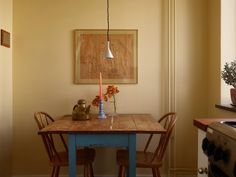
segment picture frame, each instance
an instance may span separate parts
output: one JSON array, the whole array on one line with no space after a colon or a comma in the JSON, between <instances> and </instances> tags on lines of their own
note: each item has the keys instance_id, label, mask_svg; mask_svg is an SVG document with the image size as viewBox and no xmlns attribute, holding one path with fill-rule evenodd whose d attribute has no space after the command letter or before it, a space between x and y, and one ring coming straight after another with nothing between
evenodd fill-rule
<instances>
[{"instance_id":1,"label":"picture frame","mask_svg":"<svg viewBox=\"0 0 236 177\"><path fill-rule=\"evenodd\" d=\"M121 30L113 29L109 31L110 45L111 50L115 58L109 60L104 58L107 41L107 31L104 29L78 29L74 30L75 46L74 54L75 59L74 66L74 84L99 84L99 74L101 71L104 84L138 84L138 56L137 52L138 44L138 30L134 29L129 29Z\"/></svg>"},{"instance_id":2,"label":"picture frame","mask_svg":"<svg viewBox=\"0 0 236 177\"><path fill-rule=\"evenodd\" d=\"M2 29L1 30L1 44L2 46L10 48L10 33Z\"/></svg>"}]
</instances>

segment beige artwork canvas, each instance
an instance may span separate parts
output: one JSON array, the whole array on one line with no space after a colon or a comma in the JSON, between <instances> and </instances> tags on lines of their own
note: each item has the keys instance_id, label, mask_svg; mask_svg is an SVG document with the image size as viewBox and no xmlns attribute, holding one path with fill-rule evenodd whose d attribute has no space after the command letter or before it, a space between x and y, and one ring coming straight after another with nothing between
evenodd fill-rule
<instances>
[{"instance_id":1,"label":"beige artwork canvas","mask_svg":"<svg viewBox=\"0 0 236 177\"><path fill-rule=\"evenodd\" d=\"M103 83L108 84L133 84L137 83L137 44L137 30L110 30L110 44L112 52L114 56L113 60L108 60L104 57L106 46L106 30L75 30L75 84L97 84L99 81L99 74L101 71L103 79Z\"/></svg>"}]
</instances>

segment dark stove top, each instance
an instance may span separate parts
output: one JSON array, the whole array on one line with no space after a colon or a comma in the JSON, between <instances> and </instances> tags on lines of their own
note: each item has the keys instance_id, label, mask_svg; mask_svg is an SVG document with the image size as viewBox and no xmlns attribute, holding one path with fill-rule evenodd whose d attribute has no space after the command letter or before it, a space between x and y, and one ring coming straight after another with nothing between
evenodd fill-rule
<instances>
[{"instance_id":1,"label":"dark stove top","mask_svg":"<svg viewBox=\"0 0 236 177\"><path fill-rule=\"evenodd\" d=\"M217 122L210 124L207 130L206 138L205 142L208 142L207 148L204 152L207 154L210 164L217 166L217 167L228 176L225 177L236 177L236 155L235 151L236 147L236 119L234 119L227 121ZM224 176L216 171L216 170L212 169L218 174L215 176L222 177Z\"/></svg>"},{"instance_id":2,"label":"dark stove top","mask_svg":"<svg viewBox=\"0 0 236 177\"><path fill-rule=\"evenodd\" d=\"M219 134L226 135L226 136L231 138L232 139L234 140L232 141L236 141L236 120L234 119L235 120L223 121L219 122L215 122L209 125L209 128L213 129L215 131L219 132Z\"/></svg>"},{"instance_id":3,"label":"dark stove top","mask_svg":"<svg viewBox=\"0 0 236 177\"><path fill-rule=\"evenodd\" d=\"M236 121L223 121L225 122L221 122L223 123L234 128L236 128Z\"/></svg>"}]
</instances>

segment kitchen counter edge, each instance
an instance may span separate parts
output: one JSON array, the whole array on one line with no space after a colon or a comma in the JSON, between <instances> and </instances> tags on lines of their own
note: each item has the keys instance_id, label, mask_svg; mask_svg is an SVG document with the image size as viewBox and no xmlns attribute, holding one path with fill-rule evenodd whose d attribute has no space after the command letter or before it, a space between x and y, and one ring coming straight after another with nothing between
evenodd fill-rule
<instances>
[{"instance_id":1,"label":"kitchen counter edge","mask_svg":"<svg viewBox=\"0 0 236 177\"><path fill-rule=\"evenodd\" d=\"M206 132L208 125L210 125L212 123L217 122L231 120L236 118L216 118L218 119L212 118L197 118L199 119L194 119L193 122L194 126L198 127L197 128L202 130Z\"/></svg>"}]
</instances>

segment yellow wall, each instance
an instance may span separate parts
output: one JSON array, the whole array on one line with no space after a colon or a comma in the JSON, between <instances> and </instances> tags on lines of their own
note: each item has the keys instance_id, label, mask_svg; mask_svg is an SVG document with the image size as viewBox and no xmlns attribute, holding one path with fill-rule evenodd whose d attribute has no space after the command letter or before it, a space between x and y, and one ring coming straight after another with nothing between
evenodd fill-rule
<instances>
[{"instance_id":1,"label":"yellow wall","mask_svg":"<svg viewBox=\"0 0 236 177\"><path fill-rule=\"evenodd\" d=\"M34 0L22 0L20 1L14 1L14 91L14 126L13 138L14 142L13 155L13 175L30 174L45 174L49 173L46 154L40 138L37 134L37 129L33 117L33 112L43 110L54 116L71 113L73 106L79 98L85 98L89 103L98 92L98 85L73 85L73 29L102 29L106 28L106 1L96 0L66 0L62 1ZM158 117L163 113L161 110L161 101L162 97L160 85L162 77L161 68L161 45L162 39L161 26L162 0L118 0L110 2L110 27L116 29L138 29L138 73L139 77L138 84L132 85L118 85L121 92L117 95L118 109L118 113L146 112ZM95 166L95 174L115 174L116 167L114 150L109 150L99 149L97 155ZM142 137L138 137L138 148L142 145Z\"/></svg>"},{"instance_id":2,"label":"yellow wall","mask_svg":"<svg viewBox=\"0 0 236 177\"><path fill-rule=\"evenodd\" d=\"M193 174L196 172L197 156L197 135L196 128L193 127L193 118L205 117L207 113L207 94L208 80L206 76L208 64L207 61L208 49L207 16L208 1L204 0L176 0L175 17L175 71L176 93L176 112L179 114L176 129L174 163L175 164L174 171L181 176L182 173Z\"/></svg>"},{"instance_id":3,"label":"yellow wall","mask_svg":"<svg viewBox=\"0 0 236 177\"><path fill-rule=\"evenodd\" d=\"M197 130L193 125L193 119L201 117L216 117L235 116L233 114L213 108L215 104L220 102L220 0L170 0L175 6L174 12L175 26L169 26L168 5L167 0L111 0L110 5L110 27L116 29L138 29L138 85L118 85L121 92L117 95L118 113L141 112L146 112L158 117L165 112L170 104L174 106L179 115L174 138L172 138L172 155L170 159L166 159L163 173L167 173L168 160L171 160L171 169L180 176L186 175L192 175L196 172L197 160ZM79 98L85 98L89 103L98 92L98 85L73 85L73 29L106 29L106 6L105 1L97 0L71 0L67 1L29 0L15 1L13 2L14 14L13 18L14 26L14 71L13 75L14 81L14 93L13 156L13 175L49 174L49 170L45 151L41 140L37 134L37 128L33 118L33 112L43 110L54 116L71 113L73 106ZM115 162L115 149L98 149L95 167L95 174L115 174L117 169ZM169 42L168 33L174 31L174 50L168 49ZM144 136L138 136L138 148L142 147ZM175 84L171 89L169 81L170 75L174 76ZM173 92L174 103L169 102L168 93ZM174 56L172 64L168 63L170 55ZM174 70L167 71L169 65ZM147 171L138 171L139 175Z\"/></svg>"},{"instance_id":4,"label":"yellow wall","mask_svg":"<svg viewBox=\"0 0 236 177\"><path fill-rule=\"evenodd\" d=\"M11 48L7 48L0 45L0 123L0 176L9 177L11 173L11 151L12 131L12 46ZM12 34L12 0L0 0L0 29L4 29Z\"/></svg>"}]
</instances>

